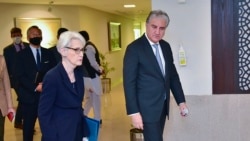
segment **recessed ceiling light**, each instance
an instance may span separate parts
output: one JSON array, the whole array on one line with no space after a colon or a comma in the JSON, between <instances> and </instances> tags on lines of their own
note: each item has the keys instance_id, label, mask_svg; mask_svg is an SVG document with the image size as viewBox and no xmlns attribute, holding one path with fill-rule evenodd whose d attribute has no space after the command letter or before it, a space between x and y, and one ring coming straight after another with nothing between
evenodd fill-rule
<instances>
[{"instance_id":1,"label":"recessed ceiling light","mask_svg":"<svg viewBox=\"0 0 250 141\"><path fill-rule=\"evenodd\" d=\"M127 8L133 8L137 6L133 4L132 4L125 4L124 7Z\"/></svg>"}]
</instances>

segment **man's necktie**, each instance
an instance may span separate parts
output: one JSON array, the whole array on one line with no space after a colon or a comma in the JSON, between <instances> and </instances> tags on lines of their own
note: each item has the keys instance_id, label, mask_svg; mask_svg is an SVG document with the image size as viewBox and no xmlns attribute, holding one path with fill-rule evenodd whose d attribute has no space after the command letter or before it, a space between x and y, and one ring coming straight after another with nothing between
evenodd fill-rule
<instances>
[{"instance_id":1,"label":"man's necktie","mask_svg":"<svg viewBox=\"0 0 250 141\"><path fill-rule=\"evenodd\" d=\"M159 65L163 75L164 73L165 75L164 71L163 66L160 55L159 50L158 44L153 44L153 46L155 49L155 55Z\"/></svg>"},{"instance_id":2,"label":"man's necktie","mask_svg":"<svg viewBox=\"0 0 250 141\"><path fill-rule=\"evenodd\" d=\"M40 67L40 62L41 64L40 58L41 60L39 50L40 49L36 49L37 53L36 51L36 59L37 63L36 61L37 65L37 68L39 71Z\"/></svg>"}]
</instances>

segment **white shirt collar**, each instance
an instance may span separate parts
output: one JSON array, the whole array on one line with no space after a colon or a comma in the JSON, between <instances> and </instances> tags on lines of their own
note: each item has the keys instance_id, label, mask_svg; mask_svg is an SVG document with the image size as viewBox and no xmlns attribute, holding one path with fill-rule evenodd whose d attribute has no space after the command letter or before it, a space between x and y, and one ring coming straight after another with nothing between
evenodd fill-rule
<instances>
[{"instance_id":1,"label":"white shirt collar","mask_svg":"<svg viewBox=\"0 0 250 141\"><path fill-rule=\"evenodd\" d=\"M159 42L155 43L152 42L148 37L146 33L145 34L145 35L151 46L155 44L158 44L159 46Z\"/></svg>"}]
</instances>

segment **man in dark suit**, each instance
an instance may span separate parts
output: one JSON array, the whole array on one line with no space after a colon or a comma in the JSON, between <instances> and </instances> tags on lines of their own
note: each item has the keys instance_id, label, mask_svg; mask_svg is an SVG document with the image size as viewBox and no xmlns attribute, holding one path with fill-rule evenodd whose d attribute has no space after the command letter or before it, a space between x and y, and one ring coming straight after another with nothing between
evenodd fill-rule
<instances>
[{"instance_id":1,"label":"man in dark suit","mask_svg":"<svg viewBox=\"0 0 250 141\"><path fill-rule=\"evenodd\" d=\"M170 46L166 41L162 40L169 22L168 14L160 10L155 11L151 11L146 21L146 32L143 36L129 44L126 50L124 58L123 71L124 86L127 114L132 118L132 124L135 128L142 129L145 141L163 141L163 133L166 117L169 113L170 90L171 90L176 101L180 108L182 116L186 116L188 112L185 102L185 98L177 71L173 62L172 52Z\"/></svg>"},{"instance_id":2,"label":"man in dark suit","mask_svg":"<svg viewBox=\"0 0 250 141\"><path fill-rule=\"evenodd\" d=\"M29 46L28 43L24 42L22 42L22 33L21 29L17 27L13 27L10 32L13 43L12 43L3 49L3 54L5 58L7 67L10 80L11 86L15 91L16 93L16 82L13 74L15 69L15 64L17 53ZM20 104L19 101L17 107L16 111L14 127L17 128L22 129L22 115L20 109Z\"/></svg>"},{"instance_id":3,"label":"man in dark suit","mask_svg":"<svg viewBox=\"0 0 250 141\"><path fill-rule=\"evenodd\" d=\"M42 81L43 77L46 73L49 70L56 65L55 59L51 51L40 46L42 39L42 31L36 26L30 26L27 31L27 38L29 42L29 47L26 48L17 55L17 59L16 70L15 74L17 79L17 85L18 99L21 104L21 108L23 116L23 141L33 141L33 136L34 132L33 131L37 117L38 105L40 94L42 90Z\"/></svg>"},{"instance_id":4,"label":"man in dark suit","mask_svg":"<svg viewBox=\"0 0 250 141\"><path fill-rule=\"evenodd\" d=\"M57 49L56 45L50 48L50 49L53 53L55 57L57 63L61 61L61 56ZM66 28L59 28L57 32L57 39L59 39L60 35L64 32L69 30Z\"/></svg>"}]
</instances>

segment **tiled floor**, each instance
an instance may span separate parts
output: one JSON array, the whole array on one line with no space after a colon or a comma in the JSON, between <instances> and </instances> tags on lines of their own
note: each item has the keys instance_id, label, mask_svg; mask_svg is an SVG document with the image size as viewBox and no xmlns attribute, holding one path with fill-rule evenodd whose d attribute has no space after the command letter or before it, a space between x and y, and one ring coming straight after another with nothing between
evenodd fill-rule
<instances>
[{"instance_id":1,"label":"tiled floor","mask_svg":"<svg viewBox=\"0 0 250 141\"><path fill-rule=\"evenodd\" d=\"M112 90L110 94L104 94L102 97L102 120L103 122L100 128L99 139L99 141L128 141L130 140L129 135L129 129L131 128L130 119L126 114L124 97L123 92L122 86L118 86ZM6 117L5 128L5 141L22 141L22 130L16 129L14 128L12 123L9 122L7 118ZM34 141L40 141L41 139L41 134L39 126L37 121L37 123L35 129L36 131L34 137ZM14 94L12 99L16 99ZM91 115L93 113L90 113L90 117ZM14 100L14 104L16 104L15 102Z\"/></svg>"}]
</instances>

